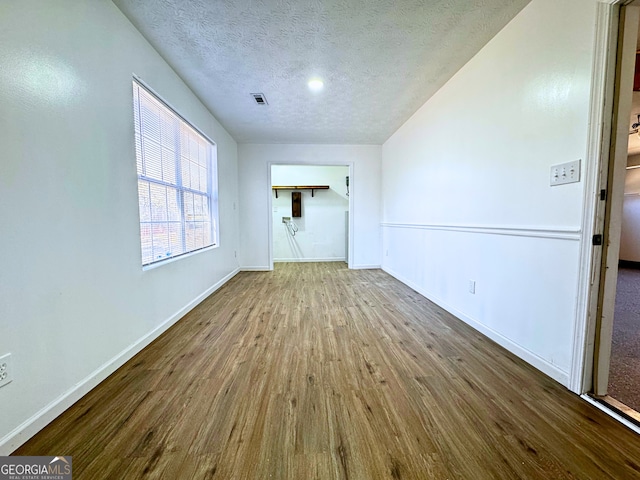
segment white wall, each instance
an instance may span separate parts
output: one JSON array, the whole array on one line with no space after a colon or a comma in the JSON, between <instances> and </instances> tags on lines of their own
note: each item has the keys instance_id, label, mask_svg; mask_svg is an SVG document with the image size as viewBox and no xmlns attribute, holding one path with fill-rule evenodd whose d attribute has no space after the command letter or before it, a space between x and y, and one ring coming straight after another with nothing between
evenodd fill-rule
<instances>
[{"instance_id":1,"label":"white wall","mask_svg":"<svg viewBox=\"0 0 640 480\"><path fill-rule=\"evenodd\" d=\"M272 228L274 261L344 261L346 253L345 241L347 232L344 213L348 211L349 205L345 181L345 177L349 175L349 168L345 166L273 165L271 173L271 185L291 186L314 185L326 185L331 187L327 190L301 190L302 217L292 218L292 203L291 190L279 191L278 198L272 195L272 207L273 221ZM282 222L282 217L290 217L298 229L294 236L289 232L287 225Z\"/></svg>"},{"instance_id":2,"label":"white wall","mask_svg":"<svg viewBox=\"0 0 640 480\"><path fill-rule=\"evenodd\" d=\"M549 187L550 165L586 157L595 18L595 2L534 0L383 145L383 268L485 333L554 378L567 385L572 354L578 284L581 213L583 208L583 183ZM476 281L476 294L469 293L469 280Z\"/></svg>"},{"instance_id":3,"label":"white wall","mask_svg":"<svg viewBox=\"0 0 640 480\"><path fill-rule=\"evenodd\" d=\"M627 261L640 262L640 168L627 170L625 183L622 218L622 223L620 249L619 259ZM628 163L638 165L637 158L635 162Z\"/></svg>"},{"instance_id":4,"label":"white wall","mask_svg":"<svg viewBox=\"0 0 640 480\"><path fill-rule=\"evenodd\" d=\"M109 0L25 0L0 4L0 144L3 148L0 169L0 355L12 352L15 380L0 390L0 454L7 454L109 373L198 301L200 296L224 282L238 267L233 251L237 249L237 145L172 70ZM221 247L143 272L141 266L132 109L132 73L136 73L218 144Z\"/></svg>"},{"instance_id":5,"label":"white wall","mask_svg":"<svg viewBox=\"0 0 640 480\"><path fill-rule=\"evenodd\" d=\"M238 144L240 215L240 264L243 269L267 270L271 268L269 246L269 225L272 220L269 202L272 194L269 181L270 164L343 165L352 165L350 193L353 238L350 240L353 245L351 262L352 268L374 268L380 266L380 180L381 146L354 145L314 145Z\"/></svg>"}]
</instances>

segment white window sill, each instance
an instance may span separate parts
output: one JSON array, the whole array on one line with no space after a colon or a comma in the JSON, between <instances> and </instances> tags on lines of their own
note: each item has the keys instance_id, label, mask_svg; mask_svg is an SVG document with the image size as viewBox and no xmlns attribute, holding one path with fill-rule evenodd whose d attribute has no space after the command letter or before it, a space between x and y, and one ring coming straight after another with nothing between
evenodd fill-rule
<instances>
[{"instance_id":1,"label":"white window sill","mask_svg":"<svg viewBox=\"0 0 640 480\"><path fill-rule=\"evenodd\" d=\"M142 266L142 270L145 271L151 270L186 258L215 249L220 246L216 244L198 250L163 260L146 265Z\"/></svg>"}]
</instances>

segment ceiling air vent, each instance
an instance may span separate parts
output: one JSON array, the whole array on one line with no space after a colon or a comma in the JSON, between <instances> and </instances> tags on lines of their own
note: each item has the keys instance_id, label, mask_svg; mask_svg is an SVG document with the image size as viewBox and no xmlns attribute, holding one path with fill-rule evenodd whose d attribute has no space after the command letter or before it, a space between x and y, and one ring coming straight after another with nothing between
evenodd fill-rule
<instances>
[{"instance_id":1,"label":"ceiling air vent","mask_svg":"<svg viewBox=\"0 0 640 480\"><path fill-rule=\"evenodd\" d=\"M255 102L259 105L268 105L268 103L264 94L260 93L251 93L250 95L254 98Z\"/></svg>"}]
</instances>

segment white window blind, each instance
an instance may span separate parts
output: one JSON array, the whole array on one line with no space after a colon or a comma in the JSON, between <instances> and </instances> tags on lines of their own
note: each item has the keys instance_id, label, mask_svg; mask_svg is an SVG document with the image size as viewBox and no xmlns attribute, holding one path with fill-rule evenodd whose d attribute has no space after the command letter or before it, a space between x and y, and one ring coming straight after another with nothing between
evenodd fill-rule
<instances>
[{"instance_id":1,"label":"white window blind","mask_svg":"<svg viewBox=\"0 0 640 480\"><path fill-rule=\"evenodd\" d=\"M140 83L134 80L133 89L135 136L138 181L142 264L147 265L208 247L217 244L217 201L216 150L215 145Z\"/></svg>"}]
</instances>

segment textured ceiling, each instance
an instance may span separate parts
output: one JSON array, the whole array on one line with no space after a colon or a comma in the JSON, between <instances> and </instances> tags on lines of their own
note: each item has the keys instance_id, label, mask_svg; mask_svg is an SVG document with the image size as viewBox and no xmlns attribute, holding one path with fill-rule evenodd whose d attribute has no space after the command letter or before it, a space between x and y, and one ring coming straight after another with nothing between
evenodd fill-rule
<instances>
[{"instance_id":1,"label":"textured ceiling","mask_svg":"<svg viewBox=\"0 0 640 480\"><path fill-rule=\"evenodd\" d=\"M239 143L303 143L382 144L433 94L527 4L529 0L164 0L113 0L121 10L178 73ZM322 92L313 95L306 86L310 77L321 77L326 85ZM265 93L269 106L257 106L250 95L254 92Z\"/></svg>"}]
</instances>

